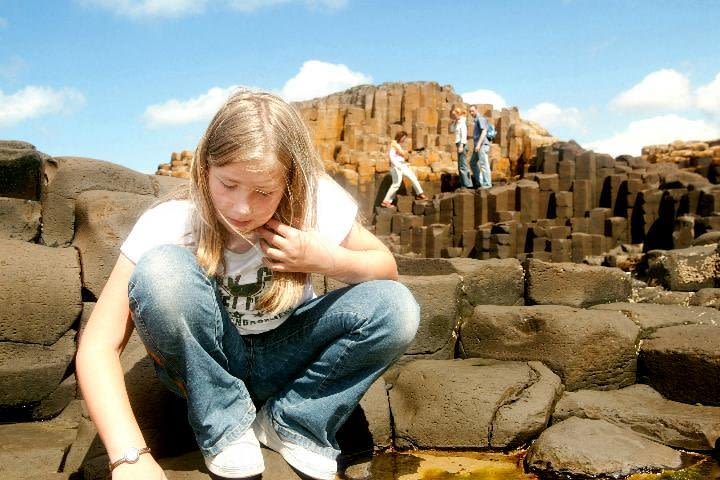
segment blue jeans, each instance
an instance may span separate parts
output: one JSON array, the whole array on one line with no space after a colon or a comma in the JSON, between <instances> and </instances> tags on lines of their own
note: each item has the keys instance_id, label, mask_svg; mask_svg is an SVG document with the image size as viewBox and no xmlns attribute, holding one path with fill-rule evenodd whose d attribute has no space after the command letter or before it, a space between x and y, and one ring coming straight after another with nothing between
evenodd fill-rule
<instances>
[{"instance_id":1,"label":"blue jeans","mask_svg":"<svg viewBox=\"0 0 720 480\"><path fill-rule=\"evenodd\" d=\"M489 145L486 144L480 147L480 152L473 151L470 162L470 164L474 179L476 183L475 187L488 188L492 186L492 176L489 159ZM479 161L480 166L477 165Z\"/></svg>"},{"instance_id":2,"label":"blue jeans","mask_svg":"<svg viewBox=\"0 0 720 480\"><path fill-rule=\"evenodd\" d=\"M159 379L174 392L186 398L189 422L194 431L198 445L205 454L216 455L230 442L240 437L251 425L255 417L255 406L263 403L280 437L331 458L340 454L335 435L370 386L406 349L413 340L419 321L419 307L406 287L394 281L370 281L334 291L303 304L278 328L261 334L241 336L230 320L219 296L215 279L207 276L189 250L172 244L150 249L138 262L129 282L129 301L136 328L154 362Z\"/></svg>"},{"instance_id":3,"label":"blue jeans","mask_svg":"<svg viewBox=\"0 0 720 480\"><path fill-rule=\"evenodd\" d=\"M467 150L467 145L463 145L463 151L460 153L458 153L458 169L460 180L461 186L467 188L472 188L473 186L471 179L470 174L466 160ZM456 144L456 148L460 145Z\"/></svg>"}]
</instances>

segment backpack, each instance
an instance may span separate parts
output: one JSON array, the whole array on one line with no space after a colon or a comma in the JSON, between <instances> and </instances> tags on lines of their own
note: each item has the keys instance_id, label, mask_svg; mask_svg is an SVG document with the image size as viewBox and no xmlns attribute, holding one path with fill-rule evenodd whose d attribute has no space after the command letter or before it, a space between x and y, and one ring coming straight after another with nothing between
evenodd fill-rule
<instances>
[{"instance_id":1,"label":"backpack","mask_svg":"<svg viewBox=\"0 0 720 480\"><path fill-rule=\"evenodd\" d=\"M486 137L488 141L492 142L496 137L497 136L497 132L494 126L491 122L488 121L488 125Z\"/></svg>"}]
</instances>

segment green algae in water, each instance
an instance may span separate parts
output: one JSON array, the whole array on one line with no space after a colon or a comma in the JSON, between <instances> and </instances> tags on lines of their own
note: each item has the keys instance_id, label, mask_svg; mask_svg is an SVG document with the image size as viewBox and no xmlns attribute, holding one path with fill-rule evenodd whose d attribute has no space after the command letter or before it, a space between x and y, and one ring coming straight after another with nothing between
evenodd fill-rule
<instances>
[{"instance_id":1,"label":"green algae in water","mask_svg":"<svg viewBox=\"0 0 720 480\"><path fill-rule=\"evenodd\" d=\"M538 480L542 477L524 471L523 464L524 450L506 454L482 452L440 451L414 451L405 453L401 452L379 454L374 456L371 461L350 467L340 478L347 480ZM713 458L692 455L685 458L685 467L680 470L630 475L626 480L720 480L720 463Z\"/></svg>"},{"instance_id":2,"label":"green algae in water","mask_svg":"<svg viewBox=\"0 0 720 480\"><path fill-rule=\"evenodd\" d=\"M707 458L700 461L689 467L674 471L668 470L658 474L638 474L632 475L626 480L720 480L720 464L711 458Z\"/></svg>"}]
</instances>

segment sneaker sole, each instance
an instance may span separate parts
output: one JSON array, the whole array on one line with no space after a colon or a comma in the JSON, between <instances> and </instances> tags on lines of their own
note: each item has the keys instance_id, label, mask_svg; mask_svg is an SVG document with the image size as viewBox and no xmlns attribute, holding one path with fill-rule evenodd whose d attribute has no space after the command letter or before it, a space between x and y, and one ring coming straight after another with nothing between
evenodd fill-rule
<instances>
[{"instance_id":1,"label":"sneaker sole","mask_svg":"<svg viewBox=\"0 0 720 480\"><path fill-rule=\"evenodd\" d=\"M228 469L216 466L211 463L206 461L205 464L209 471L214 474L224 478L234 479L238 479L254 477L261 475L264 472L265 468L264 464L260 464L249 467L245 469Z\"/></svg>"},{"instance_id":2,"label":"sneaker sole","mask_svg":"<svg viewBox=\"0 0 720 480\"><path fill-rule=\"evenodd\" d=\"M264 466L254 468L241 471L239 470L230 470L222 469L211 464L206 463L206 466L210 472L214 474L224 478L235 479L239 479L255 477L261 475L264 471Z\"/></svg>"},{"instance_id":3,"label":"sneaker sole","mask_svg":"<svg viewBox=\"0 0 720 480\"><path fill-rule=\"evenodd\" d=\"M286 448L275 432L268 434L260 421L253 423L255 430L255 434L259 442L274 451L280 454L287 462L291 466L306 475L318 480L334 480L336 477L336 472L320 471L309 469L303 461L294 456L292 452Z\"/></svg>"}]
</instances>

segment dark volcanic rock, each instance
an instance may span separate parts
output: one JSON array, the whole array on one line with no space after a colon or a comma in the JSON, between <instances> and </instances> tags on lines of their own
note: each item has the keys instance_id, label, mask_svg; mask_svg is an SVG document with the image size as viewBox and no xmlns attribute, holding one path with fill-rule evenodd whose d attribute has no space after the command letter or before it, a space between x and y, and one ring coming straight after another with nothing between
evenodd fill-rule
<instances>
[{"instance_id":1,"label":"dark volcanic rock","mask_svg":"<svg viewBox=\"0 0 720 480\"><path fill-rule=\"evenodd\" d=\"M565 393L556 406L553 416L553 424L572 417L600 419L631 430L654 441L676 448L699 451L709 451L714 449L720 435L720 407L696 406L667 400L649 386L637 384L626 388L614 391L599 391L585 390Z\"/></svg>"},{"instance_id":2,"label":"dark volcanic rock","mask_svg":"<svg viewBox=\"0 0 720 480\"><path fill-rule=\"evenodd\" d=\"M642 437L632 432L602 420L591 420L572 417L545 430L527 452L525 463L530 470L544 474L571 475L582 478L602 476L618 477L626 476L639 471L681 468L681 459L680 452Z\"/></svg>"},{"instance_id":3,"label":"dark volcanic rock","mask_svg":"<svg viewBox=\"0 0 720 480\"><path fill-rule=\"evenodd\" d=\"M390 401L397 447L444 448L467 448L506 447L520 444L532 438L545 428L548 416L561 390L559 379L547 369L533 362L502 362L493 360L470 359L466 360L418 360L403 366L390 394ZM517 401L521 402L516 407L512 404Z\"/></svg>"},{"instance_id":4,"label":"dark volcanic rock","mask_svg":"<svg viewBox=\"0 0 720 480\"><path fill-rule=\"evenodd\" d=\"M641 381L650 385L667 398L686 403L720 406L720 326L708 325L684 325L659 329L640 345L638 376Z\"/></svg>"},{"instance_id":5,"label":"dark volcanic rock","mask_svg":"<svg viewBox=\"0 0 720 480\"><path fill-rule=\"evenodd\" d=\"M503 360L534 360L541 361L561 377L568 390L618 388L635 383L637 341L639 336L639 328L630 320L618 312L608 312L592 311L561 306L544 305L528 307L509 307L485 305L476 307L473 317L464 321L460 331L460 350L465 356L492 358Z\"/></svg>"},{"instance_id":6,"label":"dark volcanic rock","mask_svg":"<svg viewBox=\"0 0 720 480\"><path fill-rule=\"evenodd\" d=\"M0 341L22 342L52 345L65 334L81 313L80 265L77 251L72 248L52 248L14 240L0 240L0 263L2 270L0 277Z\"/></svg>"},{"instance_id":7,"label":"dark volcanic rock","mask_svg":"<svg viewBox=\"0 0 720 480\"><path fill-rule=\"evenodd\" d=\"M715 283L720 276L720 258L716 250L716 245L704 245L674 250L655 250L648 252L648 276L650 280L658 283L668 290L679 291L696 291L703 288L711 288L717 286Z\"/></svg>"},{"instance_id":8,"label":"dark volcanic rock","mask_svg":"<svg viewBox=\"0 0 720 480\"><path fill-rule=\"evenodd\" d=\"M530 304L541 304L564 305L583 308L598 304L622 301L628 300L632 292L632 284L630 276L621 270L616 268L602 267L569 263L550 263L532 259L527 262L527 299Z\"/></svg>"},{"instance_id":9,"label":"dark volcanic rock","mask_svg":"<svg viewBox=\"0 0 720 480\"><path fill-rule=\"evenodd\" d=\"M692 307L677 305L667 305L645 304L621 302L594 306L590 310L605 310L621 312L641 328L641 336L644 338L661 328L680 325L696 324L701 325L720 325L720 312L714 309L706 307Z\"/></svg>"}]
</instances>

